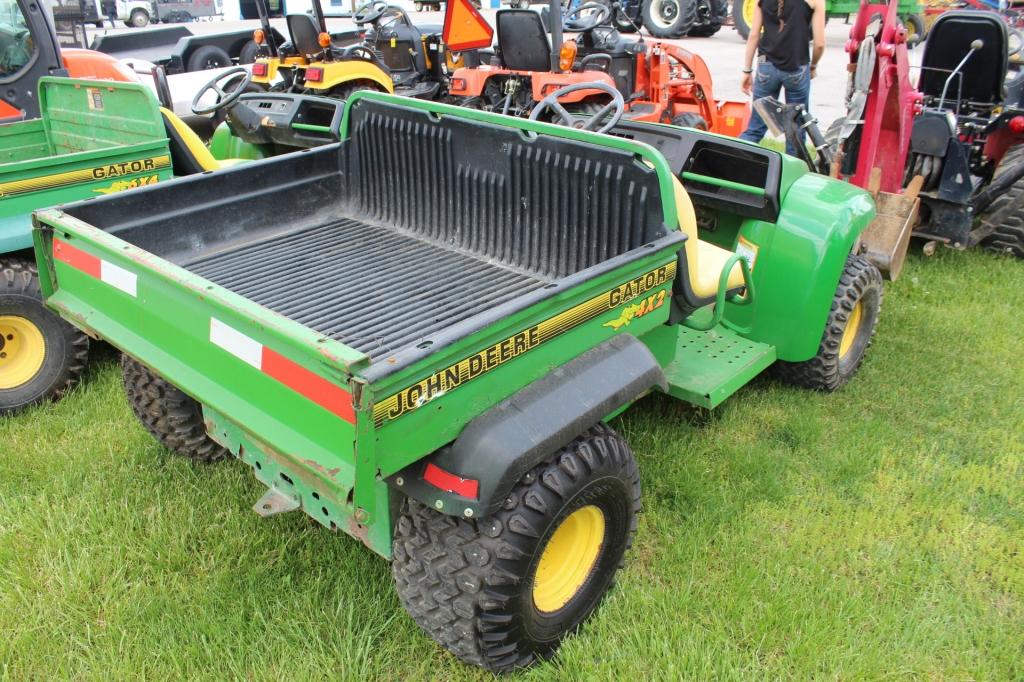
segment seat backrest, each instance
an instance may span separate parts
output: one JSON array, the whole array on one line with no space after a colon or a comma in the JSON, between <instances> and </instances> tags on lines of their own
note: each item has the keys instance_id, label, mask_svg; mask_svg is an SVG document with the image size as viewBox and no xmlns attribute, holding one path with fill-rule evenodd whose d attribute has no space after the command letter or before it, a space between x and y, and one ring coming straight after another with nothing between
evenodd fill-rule
<instances>
[{"instance_id":1,"label":"seat backrest","mask_svg":"<svg viewBox=\"0 0 1024 682\"><path fill-rule=\"evenodd\" d=\"M220 165L196 133L174 113L161 106L160 111L163 119L171 153L174 176L184 176L218 169Z\"/></svg>"},{"instance_id":2,"label":"seat backrest","mask_svg":"<svg viewBox=\"0 0 1024 682\"><path fill-rule=\"evenodd\" d=\"M637 161L636 151L546 135L526 136L519 129L447 114L436 117L416 109L366 98L349 105L348 186L360 215L526 271L543 278L561 278L610 259L668 235L658 173L648 165Z\"/></svg>"},{"instance_id":3,"label":"seat backrest","mask_svg":"<svg viewBox=\"0 0 1024 682\"><path fill-rule=\"evenodd\" d=\"M306 57L319 53L324 49L319 46L318 37L320 32L317 24L313 17L307 14L288 14L286 19L291 42L297 53Z\"/></svg>"},{"instance_id":4,"label":"seat backrest","mask_svg":"<svg viewBox=\"0 0 1024 682\"><path fill-rule=\"evenodd\" d=\"M1008 36L1005 23L997 14L977 11L952 11L941 14L934 24L925 43L919 89L925 96L939 98L947 78L969 51L972 41L979 39L983 42L983 47L972 55L962 70L962 77L954 77L947 92L947 102L955 103L959 97L977 103L994 104L1002 101L1004 80L1007 72L1008 59L1007 54Z\"/></svg>"},{"instance_id":5,"label":"seat backrest","mask_svg":"<svg viewBox=\"0 0 1024 682\"><path fill-rule=\"evenodd\" d=\"M545 72L550 70L550 62L551 44L540 14L530 10L502 9L497 11L496 29L502 64L506 68L514 70Z\"/></svg>"}]
</instances>

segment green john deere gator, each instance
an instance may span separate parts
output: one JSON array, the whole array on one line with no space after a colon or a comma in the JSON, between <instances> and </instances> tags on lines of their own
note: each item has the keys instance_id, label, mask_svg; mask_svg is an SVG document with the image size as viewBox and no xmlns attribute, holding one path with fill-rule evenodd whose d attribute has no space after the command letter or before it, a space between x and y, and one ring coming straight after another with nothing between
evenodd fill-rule
<instances>
[{"instance_id":1,"label":"green john deere gator","mask_svg":"<svg viewBox=\"0 0 1024 682\"><path fill-rule=\"evenodd\" d=\"M57 398L76 384L87 364L89 341L82 333L43 307L35 262L31 253L31 211L56 204L105 195L162 182L178 176L221 169L248 159L261 158L335 141L341 117L338 102L324 98L278 93L243 94L249 78L241 68L219 75L196 95L192 110L205 114L224 110L228 119L216 130L209 149L185 123L167 108L162 108L148 87L135 83L45 77L38 80L41 118L0 125L0 415L11 413L48 398ZM220 97L213 105L200 104L204 93L215 88Z\"/></svg>"},{"instance_id":2,"label":"green john deere gator","mask_svg":"<svg viewBox=\"0 0 1024 682\"><path fill-rule=\"evenodd\" d=\"M874 209L866 192L808 171L803 164L772 151L688 129L633 122L613 136L377 93L359 93L348 100L337 144L36 213L33 235L47 304L72 324L120 349L127 397L145 428L178 454L209 462L234 454L268 487L253 509L263 516L300 509L320 523L353 536L392 563L398 594L417 624L464 661L500 672L544 658L598 606L633 539L641 499L637 465L629 447L605 422L652 390L710 409L771 365L785 378L828 391L851 377L867 350L879 312L882 278L853 250Z\"/></svg>"}]
</instances>

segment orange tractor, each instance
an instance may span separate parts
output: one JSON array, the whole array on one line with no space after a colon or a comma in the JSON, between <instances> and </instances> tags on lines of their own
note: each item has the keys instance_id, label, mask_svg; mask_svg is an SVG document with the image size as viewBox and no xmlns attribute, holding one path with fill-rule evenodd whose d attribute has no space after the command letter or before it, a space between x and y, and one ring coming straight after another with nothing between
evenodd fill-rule
<instances>
[{"instance_id":1,"label":"orange tractor","mask_svg":"<svg viewBox=\"0 0 1024 682\"><path fill-rule=\"evenodd\" d=\"M589 83L602 83L616 89L624 99L626 120L677 124L736 137L745 128L751 111L747 101L715 100L710 72L702 58L686 49L663 42L625 39L609 24L614 7L600 2L588 2L563 14L560 2L552 0L547 17L531 10L505 9L497 11L497 43L492 64L457 69L451 76L449 93L458 104L514 115L527 115L538 102L559 89ZM558 97L558 104L574 114L592 115L606 107L610 96L600 88L576 88ZM578 34L575 39L562 40L563 31ZM545 26L546 17L551 29L550 37Z\"/></svg>"}]
</instances>

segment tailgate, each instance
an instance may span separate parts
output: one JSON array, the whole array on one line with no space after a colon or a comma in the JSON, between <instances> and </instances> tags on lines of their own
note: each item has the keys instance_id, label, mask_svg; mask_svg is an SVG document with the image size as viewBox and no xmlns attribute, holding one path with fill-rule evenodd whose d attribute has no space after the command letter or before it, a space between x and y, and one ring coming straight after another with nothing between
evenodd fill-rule
<instances>
[{"instance_id":1,"label":"tailgate","mask_svg":"<svg viewBox=\"0 0 1024 682\"><path fill-rule=\"evenodd\" d=\"M273 488L278 474L291 485L284 471L292 464L314 477L329 474L332 486L351 487L356 420L352 397L352 371L366 360L364 355L54 208L35 214L34 240L44 295L49 306L78 327L130 354L203 404L211 436L247 460L243 445L260 451L248 457L258 476Z\"/></svg>"}]
</instances>

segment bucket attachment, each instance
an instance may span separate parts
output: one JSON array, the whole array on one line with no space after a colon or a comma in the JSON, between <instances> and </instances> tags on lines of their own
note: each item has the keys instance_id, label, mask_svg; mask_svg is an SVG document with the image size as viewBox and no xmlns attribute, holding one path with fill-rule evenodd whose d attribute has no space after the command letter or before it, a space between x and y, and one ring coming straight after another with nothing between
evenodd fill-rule
<instances>
[{"instance_id":1,"label":"bucket attachment","mask_svg":"<svg viewBox=\"0 0 1024 682\"><path fill-rule=\"evenodd\" d=\"M875 218L861 236L861 250L869 261L878 267L884 277L893 281L898 278L905 260L911 234L917 220L920 203L918 195L924 180L921 176L915 176L904 192L900 194L877 191L873 191L877 210Z\"/></svg>"}]
</instances>

